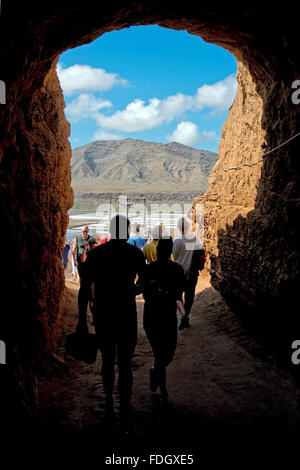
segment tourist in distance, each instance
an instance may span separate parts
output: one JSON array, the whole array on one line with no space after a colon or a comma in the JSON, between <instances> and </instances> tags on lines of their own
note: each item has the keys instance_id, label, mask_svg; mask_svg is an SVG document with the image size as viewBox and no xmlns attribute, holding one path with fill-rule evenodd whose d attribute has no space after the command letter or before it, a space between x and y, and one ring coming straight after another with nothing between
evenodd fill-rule
<instances>
[{"instance_id":1,"label":"tourist in distance","mask_svg":"<svg viewBox=\"0 0 300 470\"><path fill-rule=\"evenodd\" d=\"M128 430L129 422L130 403L133 380L131 363L137 340L137 314L135 297L136 293L135 282L136 275L138 275L141 283L145 267L145 259L140 249L127 243L130 222L126 216L119 214L111 219L109 228L111 239L104 244L96 247L88 256L83 266L82 286L88 290L94 282L94 297L91 303L94 313L94 321L97 340L102 356L102 376L106 400L105 414L106 420L112 421L114 416L113 394L115 371L115 360L117 359L119 373L118 384L120 403L120 421L123 432Z\"/></svg>"},{"instance_id":2,"label":"tourist in distance","mask_svg":"<svg viewBox=\"0 0 300 470\"><path fill-rule=\"evenodd\" d=\"M177 308L183 316L185 313L182 301L182 295L185 283L185 279L183 269L178 263L170 260L173 245L172 238L160 238L157 245L157 259L146 266L142 287L143 295L145 300L143 321L146 334L152 348L154 355L154 365L150 370L150 390L153 392L160 388L162 402L168 402L168 393L166 383L166 368L173 358L176 349L177 341L177 328L178 324L177 315Z\"/></svg>"},{"instance_id":3,"label":"tourist in distance","mask_svg":"<svg viewBox=\"0 0 300 470\"><path fill-rule=\"evenodd\" d=\"M62 259L64 270L65 275L66 275L68 266L69 256L71 248L70 241L65 241L65 244L63 250Z\"/></svg>"},{"instance_id":4,"label":"tourist in distance","mask_svg":"<svg viewBox=\"0 0 300 470\"><path fill-rule=\"evenodd\" d=\"M110 241L110 236L109 234L105 234L101 239L100 241L100 245L104 244L108 241Z\"/></svg>"},{"instance_id":5,"label":"tourist in distance","mask_svg":"<svg viewBox=\"0 0 300 470\"><path fill-rule=\"evenodd\" d=\"M86 224L81 228L82 235L77 236L75 240L74 249L76 256L76 260L75 264L78 270L79 278L80 282L80 286L78 294L78 304L79 318L76 330L79 333L87 333L86 317L87 313L88 302L90 297L90 289L86 290L82 284L82 271L84 263L86 258L86 254L92 249L89 244L89 241L91 237L89 234L89 228Z\"/></svg>"},{"instance_id":6,"label":"tourist in distance","mask_svg":"<svg viewBox=\"0 0 300 470\"><path fill-rule=\"evenodd\" d=\"M143 246L142 250L146 259L147 263L149 263L156 260L157 258L157 248L158 242L161 237L166 237L167 235L163 226L163 223L159 225L154 227L151 232L151 241L147 243Z\"/></svg>"},{"instance_id":7,"label":"tourist in distance","mask_svg":"<svg viewBox=\"0 0 300 470\"><path fill-rule=\"evenodd\" d=\"M78 280L78 272L76 260L76 238L74 238L73 243L73 244L71 247L71 258L72 270L73 280L76 281Z\"/></svg>"},{"instance_id":8,"label":"tourist in distance","mask_svg":"<svg viewBox=\"0 0 300 470\"><path fill-rule=\"evenodd\" d=\"M85 250L89 250L90 249L88 243L91 236L89 234L89 227L86 225L84 225L81 230L82 234L76 237L74 246L74 250L76 254L76 261L75 263L78 269L79 276L81 279L81 274L83 262L81 258Z\"/></svg>"},{"instance_id":9,"label":"tourist in distance","mask_svg":"<svg viewBox=\"0 0 300 470\"><path fill-rule=\"evenodd\" d=\"M192 232L190 222L184 217L179 219L177 226L181 234L179 237L174 240L173 251L173 255L174 261L178 262L183 268L186 281L184 291L184 304L185 312L182 316L179 328L181 330L190 326L189 321L189 315L194 301L195 291L199 273L201 259L198 258L203 254L202 246L200 242Z\"/></svg>"},{"instance_id":10,"label":"tourist in distance","mask_svg":"<svg viewBox=\"0 0 300 470\"><path fill-rule=\"evenodd\" d=\"M98 244L98 242L96 238L94 237L90 237L87 245L85 245L84 250L81 256L81 263L83 263L86 261L87 257L93 248L94 249Z\"/></svg>"},{"instance_id":11,"label":"tourist in distance","mask_svg":"<svg viewBox=\"0 0 300 470\"><path fill-rule=\"evenodd\" d=\"M146 243L146 241L140 235L140 225L138 224L136 224L133 231L132 231L128 240L128 244L129 243L132 245L137 246L141 251Z\"/></svg>"},{"instance_id":12,"label":"tourist in distance","mask_svg":"<svg viewBox=\"0 0 300 470\"><path fill-rule=\"evenodd\" d=\"M87 314L87 308L89 300L93 298L93 284L90 289L86 289L84 285L80 285L79 293L78 294L79 316L80 321L78 327L79 332L87 332L87 326L86 322ZM98 245L97 239L94 237L90 237L89 240L88 245L85 246L83 253L81 257L81 263L85 263L87 258L95 247ZM90 309L94 320L94 312L93 305L90 301Z\"/></svg>"}]
</instances>

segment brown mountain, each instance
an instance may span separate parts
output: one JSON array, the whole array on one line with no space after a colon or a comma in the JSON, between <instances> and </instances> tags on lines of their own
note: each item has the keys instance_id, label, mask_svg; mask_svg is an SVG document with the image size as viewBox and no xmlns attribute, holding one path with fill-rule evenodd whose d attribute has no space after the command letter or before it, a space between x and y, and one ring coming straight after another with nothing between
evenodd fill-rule
<instances>
[{"instance_id":1,"label":"brown mountain","mask_svg":"<svg viewBox=\"0 0 300 470\"><path fill-rule=\"evenodd\" d=\"M216 153L196 149L174 142L167 144L145 142L141 140L125 139L126 140L97 141L72 150L72 184L75 194L75 199L95 198L99 200L107 193L117 194L126 192L131 194L142 195L146 194L151 200L170 199L180 199L180 193L185 195L182 200L186 200L188 195L194 196L205 192L208 184L207 179L218 158Z\"/></svg>"}]
</instances>

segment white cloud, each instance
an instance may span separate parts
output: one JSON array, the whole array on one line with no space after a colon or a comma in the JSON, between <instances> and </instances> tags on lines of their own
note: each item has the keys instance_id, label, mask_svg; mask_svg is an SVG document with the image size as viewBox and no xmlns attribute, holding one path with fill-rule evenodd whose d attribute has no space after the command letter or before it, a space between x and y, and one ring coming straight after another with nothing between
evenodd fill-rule
<instances>
[{"instance_id":1,"label":"white cloud","mask_svg":"<svg viewBox=\"0 0 300 470\"><path fill-rule=\"evenodd\" d=\"M162 124L164 120L164 116L159 111L160 100L153 98L146 105L144 101L137 99L128 104L123 111L118 111L114 114L110 116L106 116L98 112L97 118L98 124L104 128L126 132L140 131L156 127Z\"/></svg>"},{"instance_id":2,"label":"white cloud","mask_svg":"<svg viewBox=\"0 0 300 470\"><path fill-rule=\"evenodd\" d=\"M230 75L223 80L222 80L212 85L204 85L198 89L196 94L194 98L194 104L199 110L205 108L215 108L219 110L224 111L228 109L231 105L234 99L236 93L237 83L236 79L234 75Z\"/></svg>"},{"instance_id":3,"label":"white cloud","mask_svg":"<svg viewBox=\"0 0 300 470\"><path fill-rule=\"evenodd\" d=\"M57 72L63 92L67 95L71 95L83 91L89 91L93 92L110 90L113 86L123 85L123 86L128 84L127 80L119 77L118 74L106 72L103 68L94 68L88 65L82 65L76 64L72 66L65 68L59 63L57 66Z\"/></svg>"},{"instance_id":4,"label":"white cloud","mask_svg":"<svg viewBox=\"0 0 300 470\"><path fill-rule=\"evenodd\" d=\"M189 96L178 93L177 94L166 98L162 100L155 98L150 99L147 103L143 100L137 99L128 104L124 110L118 111L114 114L110 116L106 116L98 112L97 119L99 125L108 129L126 132L140 131L154 128L159 126L165 122L171 122L174 118L178 117L188 110L191 109L193 98Z\"/></svg>"},{"instance_id":5,"label":"white cloud","mask_svg":"<svg viewBox=\"0 0 300 470\"><path fill-rule=\"evenodd\" d=\"M119 140L124 138L122 135L118 134L111 133L108 131L102 130L100 129L94 134L93 139L94 140Z\"/></svg>"},{"instance_id":6,"label":"white cloud","mask_svg":"<svg viewBox=\"0 0 300 470\"><path fill-rule=\"evenodd\" d=\"M161 112L164 117L164 121L169 122L176 117L181 115L185 112L189 110L193 107L193 97L188 95L180 94L182 93L177 93L176 95L170 96L160 101L159 107Z\"/></svg>"},{"instance_id":7,"label":"white cloud","mask_svg":"<svg viewBox=\"0 0 300 470\"><path fill-rule=\"evenodd\" d=\"M167 97L163 99L151 98L147 102L140 99L136 99L129 103L123 110L119 110L110 115L105 115L101 110L112 106L111 102L97 97L92 94L82 93L72 100L66 108L66 114L70 122L77 122L83 119L92 118L98 123L99 129L93 137L102 140L123 138L120 133L135 132L152 129L182 117L188 111L192 112L207 108L212 113L226 111L232 103L235 96L237 83L233 74L222 80L211 85L204 85L198 88L196 94L192 96L179 93ZM64 75L65 85L70 92L82 88L96 89L113 86L123 81L114 74L108 74L102 69L93 69L89 66L82 66L76 65L64 70L59 64L58 73ZM169 141L176 141L188 145L198 145L208 139L218 139L214 132L201 132L193 122L182 120L172 134L167 136Z\"/></svg>"},{"instance_id":8,"label":"white cloud","mask_svg":"<svg viewBox=\"0 0 300 470\"><path fill-rule=\"evenodd\" d=\"M101 109L113 106L110 101L97 98L93 95L87 94L81 94L69 103L66 108L66 115L71 123L74 123L79 121L90 117L95 118L96 113Z\"/></svg>"},{"instance_id":9,"label":"white cloud","mask_svg":"<svg viewBox=\"0 0 300 470\"><path fill-rule=\"evenodd\" d=\"M192 122L188 121L181 121L178 125L172 134L166 136L168 142L174 141L185 145L192 146L196 146L201 144L207 140L214 140L218 138L215 132L208 132L206 131L200 132L196 124Z\"/></svg>"},{"instance_id":10,"label":"white cloud","mask_svg":"<svg viewBox=\"0 0 300 470\"><path fill-rule=\"evenodd\" d=\"M235 96L236 90L236 81L235 76L231 75L212 85L204 85L198 89L195 95L191 96L178 93L163 99L153 98L147 102L137 99L128 104L124 110L120 110L109 116L99 113L97 114L96 118L100 126L112 130L124 132L135 132L154 128L160 126L161 124L170 122L174 119L181 116L187 111L193 111L208 108L220 111L226 111L230 106Z\"/></svg>"}]
</instances>

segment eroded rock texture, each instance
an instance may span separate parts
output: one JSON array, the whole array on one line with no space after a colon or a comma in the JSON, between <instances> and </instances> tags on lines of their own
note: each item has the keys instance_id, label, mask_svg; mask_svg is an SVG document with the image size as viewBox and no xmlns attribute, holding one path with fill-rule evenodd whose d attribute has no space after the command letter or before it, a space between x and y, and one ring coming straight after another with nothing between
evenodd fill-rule
<instances>
[{"instance_id":1,"label":"eroded rock texture","mask_svg":"<svg viewBox=\"0 0 300 470\"><path fill-rule=\"evenodd\" d=\"M8 302L9 308L0 311L0 335L8 344L8 366L0 371L8 391L10 404L28 410L34 401L36 363L46 361L53 352L57 317L63 286L61 255L67 223L67 210L71 207L69 127L64 116L64 102L55 72L56 58L65 50L95 39L105 32L141 24L155 24L176 29L185 29L233 52L239 63L237 97L224 127L220 148L220 159L211 176L209 190L203 199L205 203L206 245L212 255L213 281L233 307L244 317L256 317L259 327L263 322L272 327L277 317L288 339L298 335L298 314L291 301L298 301L297 286L299 282L299 232L297 226L299 215L299 138L266 157L261 164L225 171L230 167L251 161L300 131L299 108L291 103L291 82L300 78L296 16L283 8L263 11L263 6L257 11L252 7L203 7L201 2L194 0L132 2L128 1L96 2L89 7L80 1L60 2L54 0L49 3L24 2L16 7L13 2L2 2L0 33L1 79L5 81L7 90L7 105L0 105L0 166L2 275L2 302Z\"/></svg>"}]
</instances>

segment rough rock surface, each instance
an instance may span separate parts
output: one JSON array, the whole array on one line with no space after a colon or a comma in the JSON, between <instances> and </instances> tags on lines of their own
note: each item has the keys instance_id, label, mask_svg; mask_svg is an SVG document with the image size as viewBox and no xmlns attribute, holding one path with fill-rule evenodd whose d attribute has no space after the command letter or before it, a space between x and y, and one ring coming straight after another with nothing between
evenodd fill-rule
<instances>
[{"instance_id":1,"label":"rough rock surface","mask_svg":"<svg viewBox=\"0 0 300 470\"><path fill-rule=\"evenodd\" d=\"M97 2L90 9L82 1L38 3L29 0L16 6L12 1L2 4L0 36L1 80L5 81L7 93L6 105L0 105L0 200L3 229L1 233L3 288L2 300L12 307L0 313L0 335L8 344L8 366L0 371L8 390L10 403L28 408L34 397L36 357L51 355L54 348L56 332L55 321L63 286L61 255L67 221L67 211L72 204L72 191L70 185L70 149L68 141L69 128L64 115L64 104L55 71L56 59L64 50L89 42L106 32L134 25L155 24L176 29L185 29L227 49L234 54L239 62L239 86L238 95L224 129L220 150L221 158L211 177L211 186L205 199L206 206L207 245L216 258L212 259L214 272L213 281L237 312L256 314L258 325L265 318L271 327L277 316L288 339L299 336L298 313L291 302L298 302L299 266L299 138L266 157L262 164L224 172L227 167L250 161L296 134L300 130L299 108L291 102L291 83L300 76L297 15L293 15L288 5L277 9L251 6L229 7L205 6L194 0L136 2L119 0L107 3Z\"/></svg>"},{"instance_id":2,"label":"rough rock surface","mask_svg":"<svg viewBox=\"0 0 300 470\"><path fill-rule=\"evenodd\" d=\"M218 150L220 157L209 178L209 188L204 196L195 199L194 204L201 203L205 205L205 238L206 250L212 255L218 256L218 229L226 230L226 225L231 225L239 214L245 218L249 212L254 209L257 192L257 186L261 171L261 161L249 166L239 166L245 163L249 163L256 160L263 152L264 137L265 133L261 128L262 100L256 91L254 82L246 67L239 61L237 77L238 84L237 93L229 114L228 118L223 126L221 139Z\"/></svg>"}]
</instances>

